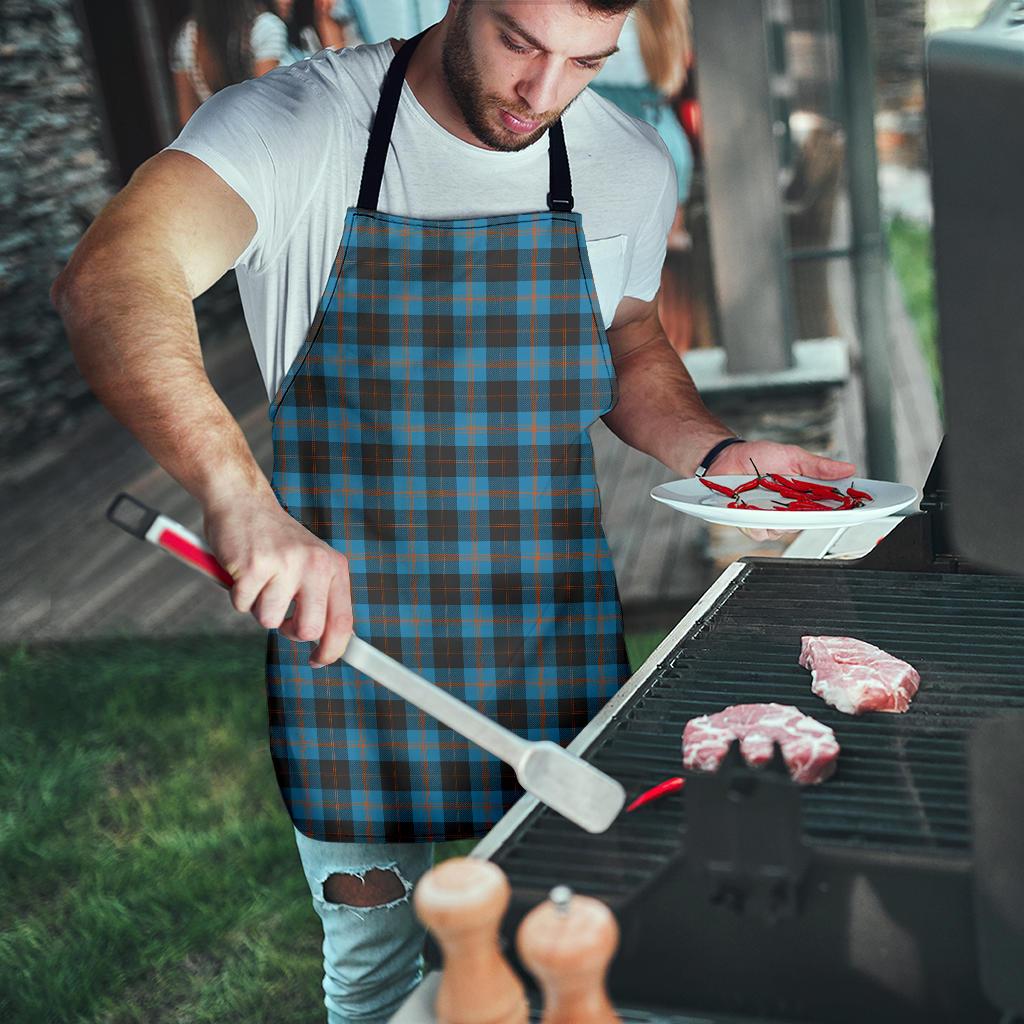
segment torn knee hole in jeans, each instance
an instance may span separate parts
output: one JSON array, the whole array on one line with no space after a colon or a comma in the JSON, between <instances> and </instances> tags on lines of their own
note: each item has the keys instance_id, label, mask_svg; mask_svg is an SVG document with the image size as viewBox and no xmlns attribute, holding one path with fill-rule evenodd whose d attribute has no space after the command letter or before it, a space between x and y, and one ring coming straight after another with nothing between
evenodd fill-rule
<instances>
[{"instance_id":1,"label":"torn knee hole in jeans","mask_svg":"<svg viewBox=\"0 0 1024 1024\"><path fill-rule=\"evenodd\" d=\"M331 907L348 909L355 912L389 908L408 900L412 887L394 865L372 867L363 871L347 873L331 873L322 882L323 903Z\"/></svg>"}]
</instances>

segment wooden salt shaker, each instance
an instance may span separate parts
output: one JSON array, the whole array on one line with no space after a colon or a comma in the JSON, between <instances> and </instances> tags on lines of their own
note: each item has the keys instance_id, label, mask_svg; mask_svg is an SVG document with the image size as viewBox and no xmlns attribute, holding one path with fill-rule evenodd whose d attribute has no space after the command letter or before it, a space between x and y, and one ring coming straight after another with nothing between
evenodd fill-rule
<instances>
[{"instance_id":1,"label":"wooden salt shaker","mask_svg":"<svg viewBox=\"0 0 1024 1024\"><path fill-rule=\"evenodd\" d=\"M438 865L422 877L415 890L413 900L417 915L435 937L443 953L443 971L438 990L435 1010L437 1024L527 1024L528 1006L523 985L500 952L497 929L509 903L511 891L508 881L499 867L487 861L470 858L453 858Z\"/></svg>"},{"instance_id":2,"label":"wooden salt shaker","mask_svg":"<svg viewBox=\"0 0 1024 1024\"><path fill-rule=\"evenodd\" d=\"M617 923L609 908L597 899L573 894L566 886L553 888L548 900L535 907L523 920L517 933L517 948L521 959L538 981L544 996L543 1024L620 1024L620 1019L609 1000L605 986L606 971L618 945L619 932Z\"/></svg>"}]
</instances>

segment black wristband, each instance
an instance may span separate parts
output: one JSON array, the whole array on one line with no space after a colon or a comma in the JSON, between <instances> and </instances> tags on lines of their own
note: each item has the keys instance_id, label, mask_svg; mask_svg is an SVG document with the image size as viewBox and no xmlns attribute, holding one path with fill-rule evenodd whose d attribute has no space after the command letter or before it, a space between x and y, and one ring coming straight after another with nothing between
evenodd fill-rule
<instances>
[{"instance_id":1,"label":"black wristband","mask_svg":"<svg viewBox=\"0 0 1024 1024\"><path fill-rule=\"evenodd\" d=\"M695 472L695 476L699 478L705 476L715 459L727 448L732 445L738 443L743 443L744 439L740 437L731 437L719 442L709 450L699 464Z\"/></svg>"}]
</instances>

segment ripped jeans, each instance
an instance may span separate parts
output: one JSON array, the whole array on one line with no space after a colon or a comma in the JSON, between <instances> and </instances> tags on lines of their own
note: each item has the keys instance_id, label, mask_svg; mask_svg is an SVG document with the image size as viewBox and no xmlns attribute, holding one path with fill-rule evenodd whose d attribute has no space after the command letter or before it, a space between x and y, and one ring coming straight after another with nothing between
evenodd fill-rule
<instances>
[{"instance_id":1,"label":"ripped jeans","mask_svg":"<svg viewBox=\"0 0 1024 1024\"><path fill-rule=\"evenodd\" d=\"M425 931L415 917L410 898L414 885L433 863L434 843L376 844L324 842L309 838L294 830L302 865L313 899L313 906L323 925L324 990L328 1024L382 1024L391 1018L422 978L422 950ZM336 882L343 882L358 897L359 881L369 881L369 875L394 889L384 903L369 905L354 897L351 904L339 900Z\"/></svg>"}]
</instances>

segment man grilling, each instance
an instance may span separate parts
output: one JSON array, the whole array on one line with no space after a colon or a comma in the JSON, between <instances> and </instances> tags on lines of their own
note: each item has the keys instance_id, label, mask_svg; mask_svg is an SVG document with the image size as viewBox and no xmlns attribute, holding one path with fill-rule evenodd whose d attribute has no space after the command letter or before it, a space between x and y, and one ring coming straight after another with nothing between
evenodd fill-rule
<instances>
[{"instance_id":1,"label":"man grilling","mask_svg":"<svg viewBox=\"0 0 1024 1024\"><path fill-rule=\"evenodd\" d=\"M658 458L676 474L749 472L749 466L834 480L854 469L787 445L741 442L706 410L658 322L657 290L677 193L672 162L656 132L585 89L615 46L630 0L450 0L445 19L414 39L332 52L222 92L201 107L171 147L149 160L98 217L53 288L80 367L101 400L202 505L206 538L234 579L232 603L269 629L267 672L271 752L317 912L324 926L325 1001L331 1023L386 1020L417 982L422 937L406 895L431 862L433 842L482 836L520 796L512 771L338 660L352 631L527 739L568 743L628 677L612 561L603 536L588 427L599 416L626 442ZM269 396L275 466L268 483L204 372L191 301L232 267Z\"/></svg>"}]
</instances>

